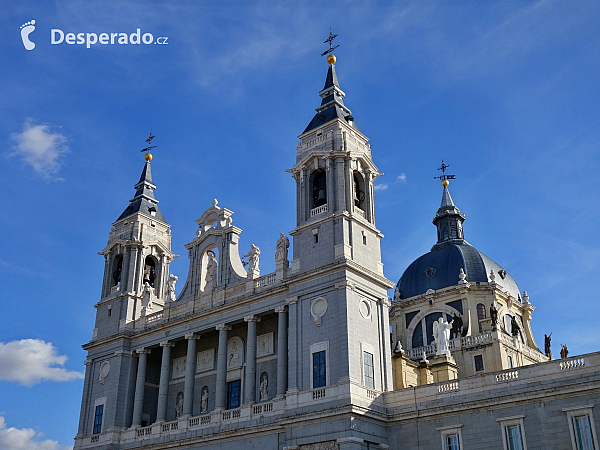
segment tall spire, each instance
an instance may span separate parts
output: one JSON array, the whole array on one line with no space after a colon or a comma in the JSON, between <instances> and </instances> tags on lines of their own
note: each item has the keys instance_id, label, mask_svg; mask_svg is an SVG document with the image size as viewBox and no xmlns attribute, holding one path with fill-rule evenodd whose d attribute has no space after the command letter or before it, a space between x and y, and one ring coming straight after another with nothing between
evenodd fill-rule
<instances>
[{"instance_id":1,"label":"tall spire","mask_svg":"<svg viewBox=\"0 0 600 450\"><path fill-rule=\"evenodd\" d=\"M305 133L337 118L345 121L358 130L355 124L350 110L344 104L343 100L346 95L340 88L335 68L335 63L337 59L332 53L333 49L339 47L332 45L333 39L338 35L333 35L330 30L329 38L325 42L330 44L330 49L322 53L321 57L327 55L327 61L329 65L324 87L318 94L322 99L320 107L316 108L317 113L306 128L303 133Z\"/></svg>"},{"instance_id":2,"label":"tall spire","mask_svg":"<svg viewBox=\"0 0 600 450\"><path fill-rule=\"evenodd\" d=\"M119 217L117 221L134 214L138 212L152 217L165 223L167 223L164 217L157 206L158 202L153 195L156 188L152 181L151 165L152 155L149 150L156 147L151 145L151 142L154 137L150 132L150 137L145 141L149 143L148 147L141 150L143 152L147 152L144 157L146 161L139 180L134 186L136 190L134 197L130 201L129 205Z\"/></svg>"},{"instance_id":3,"label":"tall spire","mask_svg":"<svg viewBox=\"0 0 600 450\"><path fill-rule=\"evenodd\" d=\"M437 228L438 239L436 244L432 247L432 251L449 245L460 245L465 243L462 225L466 217L460 214L460 211L454 204L448 188L450 179L454 179L455 175L447 175L445 172L449 165L445 165L442 159L442 166L437 170L442 170L443 176L434 177L442 180L443 190L441 204L432 222Z\"/></svg>"}]
</instances>

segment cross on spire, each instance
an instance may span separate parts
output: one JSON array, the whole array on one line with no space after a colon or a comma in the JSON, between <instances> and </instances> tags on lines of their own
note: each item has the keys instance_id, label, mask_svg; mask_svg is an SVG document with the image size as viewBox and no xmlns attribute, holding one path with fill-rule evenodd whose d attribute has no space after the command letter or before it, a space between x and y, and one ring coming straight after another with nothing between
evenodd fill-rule
<instances>
[{"instance_id":1,"label":"cross on spire","mask_svg":"<svg viewBox=\"0 0 600 450\"><path fill-rule=\"evenodd\" d=\"M153 147L152 142L152 141L155 137L152 133L151 131L149 135L149 137L144 141L148 143L148 145L146 148L142 149L141 148L141 152L147 152L149 153L151 149L156 148L155 144Z\"/></svg>"},{"instance_id":2,"label":"cross on spire","mask_svg":"<svg viewBox=\"0 0 600 450\"><path fill-rule=\"evenodd\" d=\"M436 169L442 171L442 175L440 176L434 177L434 179L438 179L442 180L442 184L444 184L443 181L451 179L455 179L455 175L446 175L446 169L451 166L445 164L443 159L442 158L442 163L440 168Z\"/></svg>"},{"instance_id":3,"label":"cross on spire","mask_svg":"<svg viewBox=\"0 0 600 450\"><path fill-rule=\"evenodd\" d=\"M332 34L331 29L330 27L330 32L328 38L323 42L325 43L329 43L330 48L321 54L321 56L324 56L328 54L333 52L333 50L340 46L339 45L333 46L333 43L334 39L339 35L337 34Z\"/></svg>"}]
</instances>

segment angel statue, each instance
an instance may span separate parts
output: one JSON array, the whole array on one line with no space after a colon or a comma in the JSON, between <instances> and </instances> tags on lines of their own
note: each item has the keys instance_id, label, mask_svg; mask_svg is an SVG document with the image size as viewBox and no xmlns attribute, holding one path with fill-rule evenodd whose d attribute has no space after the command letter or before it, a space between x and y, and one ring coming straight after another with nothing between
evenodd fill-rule
<instances>
[{"instance_id":1,"label":"angel statue","mask_svg":"<svg viewBox=\"0 0 600 450\"><path fill-rule=\"evenodd\" d=\"M450 353L448 345L450 337L450 333L452 321L450 323L446 322L445 318L441 317L438 321L433 321L433 334L437 347L436 356L441 355L445 355L450 356Z\"/></svg>"}]
</instances>

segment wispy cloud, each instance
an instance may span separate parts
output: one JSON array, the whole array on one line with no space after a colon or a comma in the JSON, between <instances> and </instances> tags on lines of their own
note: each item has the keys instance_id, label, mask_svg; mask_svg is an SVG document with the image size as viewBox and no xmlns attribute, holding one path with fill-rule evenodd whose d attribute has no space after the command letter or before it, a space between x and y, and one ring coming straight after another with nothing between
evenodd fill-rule
<instances>
[{"instance_id":1,"label":"wispy cloud","mask_svg":"<svg viewBox=\"0 0 600 450\"><path fill-rule=\"evenodd\" d=\"M395 181L400 182L406 182L407 177L405 173L400 174L402 175L397 176L397 180Z\"/></svg>"},{"instance_id":2,"label":"wispy cloud","mask_svg":"<svg viewBox=\"0 0 600 450\"><path fill-rule=\"evenodd\" d=\"M72 449L72 446L66 447L60 446L57 441L48 439L44 440L40 440L43 436L43 434L30 428L24 428L20 429L12 427L7 427L4 416L0 416L0 449L5 450L65 450Z\"/></svg>"},{"instance_id":3,"label":"wispy cloud","mask_svg":"<svg viewBox=\"0 0 600 450\"><path fill-rule=\"evenodd\" d=\"M57 381L68 381L76 379L81 379L85 376L81 372L67 370L62 368L67 360L66 356L59 354L57 349L51 343L36 339L26 339L5 343L0 342L0 380L15 381L22 385L29 386L36 384L44 380Z\"/></svg>"},{"instance_id":4,"label":"wispy cloud","mask_svg":"<svg viewBox=\"0 0 600 450\"><path fill-rule=\"evenodd\" d=\"M8 153L9 156L15 156L22 159L24 163L32 167L37 174L45 179L52 180L60 180L57 175L61 168L62 164L62 157L68 152L67 139L63 134L51 131L51 126L47 124L34 124L33 119L29 118L24 123L22 132L18 133L12 133L11 138L15 143L13 151Z\"/></svg>"},{"instance_id":5,"label":"wispy cloud","mask_svg":"<svg viewBox=\"0 0 600 450\"><path fill-rule=\"evenodd\" d=\"M374 188L375 191L383 191L389 188L387 184L377 184L379 185L375 185Z\"/></svg>"}]
</instances>

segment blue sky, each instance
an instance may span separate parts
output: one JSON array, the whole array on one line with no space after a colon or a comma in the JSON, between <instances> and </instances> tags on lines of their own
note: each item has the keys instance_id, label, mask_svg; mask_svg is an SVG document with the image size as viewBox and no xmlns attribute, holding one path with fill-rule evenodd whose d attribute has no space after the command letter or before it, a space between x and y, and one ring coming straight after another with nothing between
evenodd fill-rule
<instances>
[{"instance_id":1,"label":"blue sky","mask_svg":"<svg viewBox=\"0 0 600 450\"><path fill-rule=\"evenodd\" d=\"M255 242L266 256L273 254L278 233L295 228L294 181L284 170L293 166L297 139L314 114L328 66L321 54L330 27L339 34L336 71L357 124L371 140L374 161L385 176L377 179L376 210L386 276L396 282L410 262L429 250L437 235L431 220L440 203L441 186L433 179L443 157L458 177L449 187L456 205L466 214L465 239L509 271L536 307L532 325L539 346L545 333L553 332L554 354L567 342L572 355L600 350L600 338L593 319L600 313L596 283L600 269L598 186L600 135L600 27L600 3L587 1L489 1L472 0L368 2L341 1L323 7L321 2L241 2L6 1L0 5L0 86L0 184L3 190L2 211L0 350L0 449L55 450L70 446L77 430L85 355L80 345L90 340L103 272L103 258L96 253L104 248L111 224L126 207L144 164L141 149L150 130L157 136L153 172L160 207L173 229L173 251L182 255L171 266L182 281L188 269L183 245L194 238L195 221L214 199L234 212L234 224L242 228L242 249ZM168 45L51 45L50 29L67 33L140 32L168 38ZM31 52L22 45L20 26L35 19ZM274 271L272 257L261 258L262 273Z\"/></svg>"}]
</instances>

